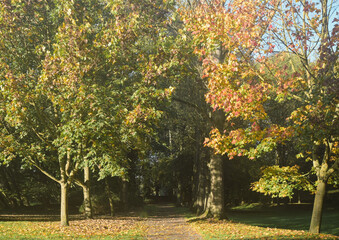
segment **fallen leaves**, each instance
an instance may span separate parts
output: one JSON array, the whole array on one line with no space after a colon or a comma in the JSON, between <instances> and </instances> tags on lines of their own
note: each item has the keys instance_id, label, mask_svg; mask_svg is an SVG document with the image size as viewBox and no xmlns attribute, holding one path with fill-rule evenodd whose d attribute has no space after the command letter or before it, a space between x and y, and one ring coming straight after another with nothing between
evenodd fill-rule
<instances>
[{"instance_id":1,"label":"fallen leaves","mask_svg":"<svg viewBox=\"0 0 339 240\"><path fill-rule=\"evenodd\" d=\"M99 218L101 219L79 220L70 221L70 227L61 227L59 222L30 222L26 221L0 222L0 239L5 238L10 239L28 237L36 239L37 238L46 238L50 239L57 238L67 239L82 238L90 238L94 237L97 238L108 237L113 238L119 236L127 235L134 239L138 236L142 235L144 231L144 227L140 223L138 218L119 219L117 218Z\"/></svg>"},{"instance_id":2,"label":"fallen leaves","mask_svg":"<svg viewBox=\"0 0 339 240\"><path fill-rule=\"evenodd\" d=\"M310 240L315 239L339 239L339 237L333 235L325 234L313 234L303 231L292 230L272 228L267 228L247 225L223 220L224 221L210 220L206 220L204 221L199 221L191 223L196 230L204 235L205 239L269 239L306 239Z\"/></svg>"}]
</instances>

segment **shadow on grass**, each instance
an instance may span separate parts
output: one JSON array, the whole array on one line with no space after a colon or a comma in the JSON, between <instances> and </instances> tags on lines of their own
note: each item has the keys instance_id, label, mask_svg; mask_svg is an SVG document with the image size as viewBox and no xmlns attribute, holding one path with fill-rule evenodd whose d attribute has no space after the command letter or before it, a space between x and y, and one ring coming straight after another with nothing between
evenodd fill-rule
<instances>
[{"instance_id":1,"label":"shadow on grass","mask_svg":"<svg viewBox=\"0 0 339 240\"><path fill-rule=\"evenodd\" d=\"M261 207L263 208L256 207L252 209L250 208L234 208L229 210L228 215L229 219L236 222L262 227L281 228L295 230L308 230L311 218L312 208L311 204L306 205L306 204L299 205L295 204L290 204L292 205L287 205L271 207ZM339 236L339 206L332 206L324 208L322 221L321 232L324 233L331 234Z\"/></svg>"},{"instance_id":2,"label":"shadow on grass","mask_svg":"<svg viewBox=\"0 0 339 240\"><path fill-rule=\"evenodd\" d=\"M60 215L44 214L0 214L0 221L31 221L33 222L38 221L38 222L42 221L47 222L51 222L60 221ZM71 220L82 220L86 218L82 217L84 216L79 214L77 215L70 215L69 218Z\"/></svg>"},{"instance_id":3,"label":"shadow on grass","mask_svg":"<svg viewBox=\"0 0 339 240\"><path fill-rule=\"evenodd\" d=\"M272 239L277 240L320 240L324 239L331 240L337 240L337 238L335 237L319 237L315 235L300 236L286 235L282 235L278 236L274 235L267 235L269 236L259 237L251 237L247 238L245 237L226 238L224 239L240 240L268 240ZM224 238L215 238L211 237L213 238L206 238L209 239L213 239L217 240L218 239L222 239Z\"/></svg>"},{"instance_id":4,"label":"shadow on grass","mask_svg":"<svg viewBox=\"0 0 339 240\"><path fill-rule=\"evenodd\" d=\"M151 203L153 204L149 204L145 205L143 210L141 213L141 217L152 218L182 218L186 216L187 212L189 212L187 209L183 208L177 207L172 203Z\"/></svg>"}]
</instances>

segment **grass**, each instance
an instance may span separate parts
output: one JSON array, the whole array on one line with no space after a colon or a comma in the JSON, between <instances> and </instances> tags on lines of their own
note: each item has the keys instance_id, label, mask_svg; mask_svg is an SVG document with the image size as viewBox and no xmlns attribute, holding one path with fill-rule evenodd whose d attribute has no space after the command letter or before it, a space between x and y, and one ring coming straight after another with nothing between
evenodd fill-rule
<instances>
[{"instance_id":1,"label":"grass","mask_svg":"<svg viewBox=\"0 0 339 240\"><path fill-rule=\"evenodd\" d=\"M293 205L274 207L269 207L253 204L230 209L227 214L232 221L201 220L190 223L205 239L230 239L234 240L247 239L295 239L304 240L308 239L312 240L319 239L339 240L338 236L326 234L311 234L301 229L308 229L310 210L308 205ZM165 217L169 211L174 216L180 216L188 218L193 216L187 208L181 207L173 209L171 205L159 206L151 204L146 206L135 215L116 217L112 218L108 217L97 218L92 220L83 220L74 218L74 220L70 221L70 226L65 228L60 227L58 221L46 218L44 221L38 218L26 222L26 218L19 219L13 215L14 218L10 221L0 221L0 239L99 239L145 239L147 231L144 220L145 218L164 215ZM327 207L324 213L324 228L328 232L336 234L339 226L339 213L337 208Z\"/></svg>"},{"instance_id":2,"label":"grass","mask_svg":"<svg viewBox=\"0 0 339 240\"><path fill-rule=\"evenodd\" d=\"M92 220L82 220L70 221L70 227L60 227L58 222L53 222L45 221L41 222L33 221L12 221L0 222L0 239L90 239L144 239L144 228L140 222L133 220L127 220L97 219Z\"/></svg>"},{"instance_id":3,"label":"grass","mask_svg":"<svg viewBox=\"0 0 339 240\"><path fill-rule=\"evenodd\" d=\"M339 239L338 237L332 235L322 234L311 234L307 232L303 231L273 228L261 227L253 226L245 224L240 223L236 223L228 221L205 220L201 221L197 221L190 224L206 239L211 239L215 240L220 239L230 239L234 240L247 239L259 240L270 239L278 239L276 240L285 239L311 240L322 239L326 239L330 240Z\"/></svg>"},{"instance_id":4,"label":"grass","mask_svg":"<svg viewBox=\"0 0 339 240\"><path fill-rule=\"evenodd\" d=\"M256 203L252 204L240 206L229 209L227 215L230 221L202 220L191 223L194 228L203 235L205 239L230 239L234 240L247 239L300 239L308 239L312 240L319 239L339 239L339 211L338 207L329 206L324 209L323 216L322 234L311 234L307 232L310 221L312 206L305 204L299 205L295 204L276 206L264 206Z\"/></svg>"},{"instance_id":5,"label":"grass","mask_svg":"<svg viewBox=\"0 0 339 240\"><path fill-rule=\"evenodd\" d=\"M256 226L275 228L279 228L295 230L303 230L307 231L309 227L312 209L312 204L292 204L277 206L266 207L261 205L252 204L233 208L228 213L228 217L233 221ZM324 233L331 234L339 236L339 208L336 206L326 206L323 212L321 232Z\"/></svg>"}]
</instances>

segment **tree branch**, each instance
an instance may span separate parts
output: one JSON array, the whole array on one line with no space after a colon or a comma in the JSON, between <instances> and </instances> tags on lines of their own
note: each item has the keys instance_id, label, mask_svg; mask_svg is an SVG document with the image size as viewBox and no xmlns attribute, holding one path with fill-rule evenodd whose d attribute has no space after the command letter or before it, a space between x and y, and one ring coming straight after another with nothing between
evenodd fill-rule
<instances>
[{"instance_id":1,"label":"tree branch","mask_svg":"<svg viewBox=\"0 0 339 240\"><path fill-rule=\"evenodd\" d=\"M62 182L56 178L51 174L49 173L41 167L30 157L29 158L29 162L33 165L40 171L45 175L56 182L60 184Z\"/></svg>"}]
</instances>

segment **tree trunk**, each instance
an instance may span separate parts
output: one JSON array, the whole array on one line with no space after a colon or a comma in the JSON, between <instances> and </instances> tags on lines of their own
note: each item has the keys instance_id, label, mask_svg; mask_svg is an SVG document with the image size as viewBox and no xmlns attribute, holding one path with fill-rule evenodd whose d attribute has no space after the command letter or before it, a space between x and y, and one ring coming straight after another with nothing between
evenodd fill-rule
<instances>
[{"instance_id":1,"label":"tree trunk","mask_svg":"<svg viewBox=\"0 0 339 240\"><path fill-rule=\"evenodd\" d=\"M183 206L183 194L182 185L180 181L179 180L178 178L177 181L177 186L176 197L177 205L179 206Z\"/></svg>"},{"instance_id":2,"label":"tree trunk","mask_svg":"<svg viewBox=\"0 0 339 240\"><path fill-rule=\"evenodd\" d=\"M299 190L298 193L298 204L301 204L301 194Z\"/></svg>"},{"instance_id":3,"label":"tree trunk","mask_svg":"<svg viewBox=\"0 0 339 240\"><path fill-rule=\"evenodd\" d=\"M91 201L90 188L90 170L88 166L87 166L85 167L84 168L84 180L83 193L84 200L83 205L84 203L84 210L85 216L88 220L89 219L93 218L93 214Z\"/></svg>"},{"instance_id":4,"label":"tree trunk","mask_svg":"<svg viewBox=\"0 0 339 240\"><path fill-rule=\"evenodd\" d=\"M110 186L107 176L105 179L105 188L106 194L108 198L110 207L110 215L113 216L114 216L114 202L111 190L110 191Z\"/></svg>"},{"instance_id":5,"label":"tree trunk","mask_svg":"<svg viewBox=\"0 0 339 240\"><path fill-rule=\"evenodd\" d=\"M202 214L205 209L206 211L207 206L206 201L208 199L209 187L209 181L208 176L209 178L209 173L207 167L207 157L206 155L202 153L199 160L198 175L198 179L197 194L196 198L195 205L194 205L198 214ZM206 152L208 151L203 151Z\"/></svg>"},{"instance_id":6,"label":"tree trunk","mask_svg":"<svg viewBox=\"0 0 339 240\"><path fill-rule=\"evenodd\" d=\"M209 204L208 209L213 218L221 219L224 218L224 200L223 167L223 160L221 155L219 155L212 153L211 155L211 159L209 165L211 177L211 187L209 199Z\"/></svg>"},{"instance_id":7,"label":"tree trunk","mask_svg":"<svg viewBox=\"0 0 339 240\"><path fill-rule=\"evenodd\" d=\"M214 150L211 150L210 161L209 165L210 177L210 191L207 210L208 210L210 215L214 218L221 219L225 217L224 212L224 185L223 181L224 177L223 168L223 159L221 155L214 152ZM223 111L219 110L211 112L211 118L213 126L221 132L224 130L225 119L225 115ZM221 46L219 52L217 51L218 58L219 62L223 62L223 52Z\"/></svg>"},{"instance_id":8,"label":"tree trunk","mask_svg":"<svg viewBox=\"0 0 339 240\"><path fill-rule=\"evenodd\" d=\"M321 180L318 183L314 201L313 209L310 227L309 232L314 233L320 233L320 230L322 217L323 203L325 195L326 187L326 182L325 182Z\"/></svg>"},{"instance_id":9,"label":"tree trunk","mask_svg":"<svg viewBox=\"0 0 339 240\"><path fill-rule=\"evenodd\" d=\"M60 214L61 217L60 222L61 226L69 226L68 206L68 195L67 197L68 191L68 187L69 187L67 183L62 182L60 183L61 189L61 197Z\"/></svg>"},{"instance_id":10,"label":"tree trunk","mask_svg":"<svg viewBox=\"0 0 339 240\"><path fill-rule=\"evenodd\" d=\"M128 202L128 196L127 198L128 191L127 193L128 189L127 190L128 186L127 184L129 183L125 180L123 180L122 183L122 201L124 210L127 210Z\"/></svg>"}]
</instances>

